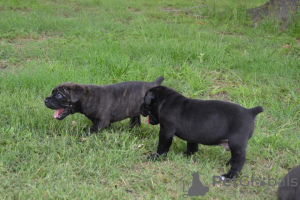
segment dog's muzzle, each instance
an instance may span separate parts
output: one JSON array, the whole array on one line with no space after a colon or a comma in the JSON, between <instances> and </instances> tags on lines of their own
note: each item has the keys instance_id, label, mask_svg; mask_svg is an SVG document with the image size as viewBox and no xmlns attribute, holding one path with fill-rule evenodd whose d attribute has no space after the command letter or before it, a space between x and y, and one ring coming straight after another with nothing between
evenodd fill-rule
<instances>
[{"instance_id":1,"label":"dog's muzzle","mask_svg":"<svg viewBox=\"0 0 300 200\"><path fill-rule=\"evenodd\" d=\"M47 97L44 101L46 107L50 109L55 110L53 117L58 120L61 120L68 116L69 114L73 114L74 112L73 106L71 105L60 105L55 103L51 97Z\"/></svg>"},{"instance_id":2,"label":"dog's muzzle","mask_svg":"<svg viewBox=\"0 0 300 200\"><path fill-rule=\"evenodd\" d=\"M150 113L150 112L146 107L144 103L143 102L140 108L140 111L141 115L145 117L151 114Z\"/></svg>"},{"instance_id":3,"label":"dog's muzzle","mask_svg":"<svg viewBox=\"0 0 300 200\"><path fill-rule=\"evenodd\" d=\"M60 108L56 106L53 102L51 98L52 97L47 97L44 101L46 107L47 107L51 109L58 109Z\"/></svg>"}]
</instances>

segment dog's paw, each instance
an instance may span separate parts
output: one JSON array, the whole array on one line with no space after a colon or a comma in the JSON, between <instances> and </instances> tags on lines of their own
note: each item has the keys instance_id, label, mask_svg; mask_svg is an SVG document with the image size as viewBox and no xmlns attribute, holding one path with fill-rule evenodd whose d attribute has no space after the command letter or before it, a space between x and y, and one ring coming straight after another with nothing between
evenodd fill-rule
<instances>
[{"instance_id":1,"label":"dog's paw","mask_svg":"<svg viewBox=\"0 0 300 200\"><path fill-rule=\"evenodd\" d=\"M186 156L190 156L196 153L197 152L185 151L183 154Z\"/></svg>"},{"instance_id":2,"label":"dog's paw","mask_svg":"<svg viewBox=\"0 0 300 200\"><path fill-rule=\"evenodd\" d=\"M88 130L90 131L86 131L84 134L84 137L89 137L93 135L93 134L97 134L97 131L96 131Z\"/></svg>"},{"instance_id":3,"label":"dog's paw","mask_svg":"<svg viewBox=\"0 0 300 200\"><path fill-rule=\"evenodd\" d=\"M160 158L159 154L155 153L156 154L152 154L146 158L149 160L152 161L158 160Z\"/></svg>"},{"instance_id":4,"label":"dog's paw","mask_svg":"<svg viewBox=\"0 0 300 200\"><path fill-rule=\"evenodd\" d=\"M158 153L152 154L146 158L150 161L155 161L160 160L166 156L166 154L162 154L160 155Z\"/></svg>"},{"instance_id":5,"label":"dog's paw","mask_svg":"<svg viewBox=\"0 0 300 200\"><path fill-rule=\"evenodd\" d=\"M229 172L226 174L221 175L222 180L229 179L237 178L238 176L239 175L235 172Z\"/></svg>"},{"instance_id":6,"label":"dog's paw","mask_svg":"<svg viewBox=\"0 0 300 200\"><path fill-rule=\"evenodd\" d=\"M86 138L87 137L92 135L93 134L97 134L99 129L97 128L92 127L87 131L85 133Z\"/></svg>"}]
</instances>

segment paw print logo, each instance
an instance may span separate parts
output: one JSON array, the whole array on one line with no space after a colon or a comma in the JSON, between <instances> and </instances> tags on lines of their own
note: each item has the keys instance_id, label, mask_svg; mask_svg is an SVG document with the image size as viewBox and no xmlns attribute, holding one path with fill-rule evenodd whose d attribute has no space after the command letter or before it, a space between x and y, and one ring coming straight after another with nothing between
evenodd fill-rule
<instances>
[{"instance_id":1,"label":"paw print logo","mask_svg":"<svg viewBox=\"0 0 300 200\"><path fill-rule=\"evenodd\" d=\"M256 184L260 185L258 186L263 186L267 185L266 180L267 179L261 176L259 176L256 180Z\"/></svg>"}]
</instances>

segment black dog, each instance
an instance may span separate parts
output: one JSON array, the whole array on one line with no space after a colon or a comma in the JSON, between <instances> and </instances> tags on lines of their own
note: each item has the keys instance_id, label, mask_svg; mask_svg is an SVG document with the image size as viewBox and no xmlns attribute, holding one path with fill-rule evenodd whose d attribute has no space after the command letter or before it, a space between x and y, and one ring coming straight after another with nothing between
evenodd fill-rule
<instances>
[{"instance_id":1,"label":"black dog","mask_svg":"<svg viewBox=\"0 0 300 200\"><path fill-rule=\"evenodd\" d=\"M278 200L300 200L300 165L298 165L298 166L292 169L283 179L279 185L278 192Z\"/></svg>"},{"instance_id":2,"label":"black dog","mask_svg":"<svg viewBox=\"0 0 300 200\"><path fill-rule=\"evenodd\" d=\"M258 106L251 109L247 109L239 105L223 101L209 100L206 101L187 98L175 91L167 87L159 86L151 89L147 92L140 110L143 116L149 116L149 122L153 125L160 123L159 141L156 155L154 153L148 158L155 159L162 155L166 155L169 150L174 135L188 142L186 154L192 154L198 151L198 143L206 145L221 145L231 150L231 158L227 164L231 165L230 171L221 178L231 178L236 177L238 173L242 170L246 157L246 149L248 141L253 134L255 123L255 116L264 110L262 107Z\"/></svg>"},{"instance_id":3,"label":"black dog","mask_svg":"<svg viewBox=\"0 0 300 200\"><path fill-rule=\"evenodd\" d=\"M45 106L55 110L54 117L55 119L62 120L70 114L73 114L77 112L82 113L92 121L93 125L90 129L90 133L98 132L98 129L102 130L111 123L125 119L130 117L130 127L141 125L139 109L146 91L153 87L160 85L164 79L162 76L152 82L126 82L115 84L99 86L97 85L81 85L74 83L62 83L54 88L51 95L45 99Z\"/></svg>"}]
</instances>

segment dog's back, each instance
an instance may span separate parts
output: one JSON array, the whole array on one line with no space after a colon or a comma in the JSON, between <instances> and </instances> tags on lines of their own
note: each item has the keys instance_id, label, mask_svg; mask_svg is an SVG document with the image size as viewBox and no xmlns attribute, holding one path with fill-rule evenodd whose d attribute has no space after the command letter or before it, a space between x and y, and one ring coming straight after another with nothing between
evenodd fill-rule
<instances>
[{"instance_id":1,"label":"dog's back","mask_svg":"<svg viewBox=\"0 0 300 200\"><path fill-rule=\"evenodd\" d=\"M111 111L109 114L111 118L111 122L115 122L131 117L140 115L139 109L141 104L142 104L144 95L149 89L160 85L163 81L165 77L161 76L156 79L156 80L152 82L134 81L124 82L120 83L101 86L102 93L108 97L108 102L104 104L106 108L111 107ZM105 98L101 97L102 101ZM103 105L103 103L100 104Z\"/></svg>"}]
</instances>

